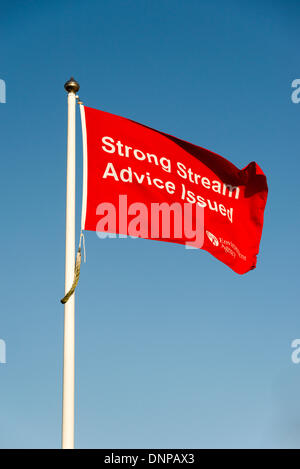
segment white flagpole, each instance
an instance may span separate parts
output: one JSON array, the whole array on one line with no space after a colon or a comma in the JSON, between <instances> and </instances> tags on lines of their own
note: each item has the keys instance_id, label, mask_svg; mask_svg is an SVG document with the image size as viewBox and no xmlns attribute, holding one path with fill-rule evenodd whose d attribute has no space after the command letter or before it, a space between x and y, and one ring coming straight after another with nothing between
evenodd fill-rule
<instances>
[{"instance_id":1,"label":"white flagpole","mask_svg":"<svg viewBox=\"0 0 300 469\"><path fill-rule=\"evenodd\" d=\"M67 177L66 200L66 227L65 250L65 293L67 293L72 285L74 276L75 256L75 165L76 159L75 155L76 143L75 139L76 135L76 94L79 89L79 85L72 77L64 86L68 94L68 123L67 146ZM74 449L74 422L75 368L75 298L73 294L66 303L64 307L64 350L63 373L63 398L62 421L62 449Z\"/></svg>"}]
</instances>

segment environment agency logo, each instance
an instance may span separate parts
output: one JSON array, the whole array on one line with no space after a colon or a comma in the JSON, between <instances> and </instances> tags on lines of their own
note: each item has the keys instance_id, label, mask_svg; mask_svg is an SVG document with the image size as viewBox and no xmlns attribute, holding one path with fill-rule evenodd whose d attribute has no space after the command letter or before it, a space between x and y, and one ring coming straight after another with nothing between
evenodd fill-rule
<instances>
[{"instance_id":1,"label":"environment agency logo","mask_svg":"<svg viewBox=\"0 0 300 469\"><path fill-rule=\"evenodd\" d=\"M218 246L219 245L219 241L217 237L210 232L206 230L206 234L211 242L214 246Z\"/></svg>"}]
</instances>

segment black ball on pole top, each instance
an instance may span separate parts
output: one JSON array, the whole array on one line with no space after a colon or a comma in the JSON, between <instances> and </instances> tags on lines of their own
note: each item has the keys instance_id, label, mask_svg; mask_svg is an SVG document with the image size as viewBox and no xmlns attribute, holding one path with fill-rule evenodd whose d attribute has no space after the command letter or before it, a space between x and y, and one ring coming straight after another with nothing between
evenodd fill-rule
<instances>
[{"instance_id":1,"label":"black ball on pole top","mask_svg":"<svg viewBox=\"0 0 300 469\"><path fill-rule=\"evenodd\" d=\"M77 93L80 87L79 83L72 77L65 83L64 87L67 92L70 93L70 92Z\"/></svg>"}]
</instances>

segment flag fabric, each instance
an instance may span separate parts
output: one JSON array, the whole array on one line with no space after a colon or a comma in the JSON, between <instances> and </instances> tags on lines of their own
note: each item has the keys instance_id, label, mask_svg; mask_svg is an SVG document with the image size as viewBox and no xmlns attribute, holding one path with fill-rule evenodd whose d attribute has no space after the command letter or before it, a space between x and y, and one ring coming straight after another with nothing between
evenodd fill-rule
<instances>
[{"instance_id":1,"label":"flag fabric","mask_svg":"<svg viewBox=\"0 0 300 469\"><path fill-rule=\"evenodd\" d=\"M148 239L172 242L203 249L211 254L239 274L243 274L256 267L257 258L263 225L264 211L267 199L268 188L265 174L255 162L251 162L243 169L239 169L226 159L206 149L125 118L81 105L84 157L84 173L82 219L82 229L122 235L130 235Z\"/></svg>"}]
</instances>

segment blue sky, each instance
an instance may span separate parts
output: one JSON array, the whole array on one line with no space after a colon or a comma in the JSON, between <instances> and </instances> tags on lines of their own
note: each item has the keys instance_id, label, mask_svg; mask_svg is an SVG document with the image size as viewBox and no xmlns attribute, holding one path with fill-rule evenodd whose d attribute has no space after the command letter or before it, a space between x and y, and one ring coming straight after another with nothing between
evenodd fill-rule
<instances>
[{"instance_id":1,"label":"blue sky","mask_svg":"<svg viewBox=\"0 0 300 469\"><path fill-rule=\"evenodd\" d=\"M291 82L299 77L299 3L295 1L245 1L114 0L104 1L1 2L0 30L1 46L0 79L5 80L7 89L6 104L0 104L1 140L1 254L0 339L6 340L7 364L0 364L0 448L53 448L60 446L62 371L63 308L59 301L64 291L64 259L67 102L63 84L73 74L81 85L80 96L86 105L128 117L219 153L241 168L254 159L268 176L269 195L257 269L241 277L204 251L186 250L180 245L125 239L100 240L92 231L86 234L87 262L83 267L76 297L76 446L82 448L272 448L300 446L300 366L291 362L291 341L300 337L299 304L299 234L300 104L291 103ZM78 111L77 118L77 231L79 235L82 173L81 131Z\"/></svg>"}]
</instances>

